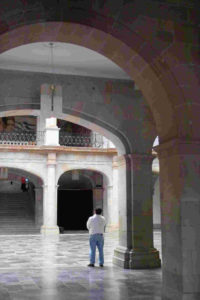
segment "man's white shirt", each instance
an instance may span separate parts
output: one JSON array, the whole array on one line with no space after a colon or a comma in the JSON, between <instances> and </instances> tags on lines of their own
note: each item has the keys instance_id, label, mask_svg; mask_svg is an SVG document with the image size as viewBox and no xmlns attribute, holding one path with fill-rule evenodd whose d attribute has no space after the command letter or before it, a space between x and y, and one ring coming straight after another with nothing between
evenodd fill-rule
<instances>
[{"instance_id":1,"label":"man's white shirt","mask_svg":"<svg viewBox=\"0 0 200 300\"><path fill-rule=\"evenodd\" d=\"M94 214L93 216L88 219L87 224L87 229L89 230L89 234L103 234L105 230L105 228L106 222L104 217L100 215Z\"/></svg>"}]
</instances>

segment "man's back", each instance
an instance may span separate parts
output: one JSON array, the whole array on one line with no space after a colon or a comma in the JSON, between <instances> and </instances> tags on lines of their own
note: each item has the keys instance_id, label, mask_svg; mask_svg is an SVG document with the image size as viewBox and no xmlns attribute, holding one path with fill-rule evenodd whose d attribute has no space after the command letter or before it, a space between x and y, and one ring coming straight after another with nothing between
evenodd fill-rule
<instances>
[{"instance_id":1,"label":"man's back","mask_svg":"<svg viewBox=\"0 0 200 300\"><path fill-rule=\"evenodd\" d=\"M88 219L87 223L87 227L89 231L89 234L99 234L97 233L103 234L105 230L105 228L106 222L104 217L100 215L96 214L93 215L93 216Z\"/></svg>"}]
</instances>

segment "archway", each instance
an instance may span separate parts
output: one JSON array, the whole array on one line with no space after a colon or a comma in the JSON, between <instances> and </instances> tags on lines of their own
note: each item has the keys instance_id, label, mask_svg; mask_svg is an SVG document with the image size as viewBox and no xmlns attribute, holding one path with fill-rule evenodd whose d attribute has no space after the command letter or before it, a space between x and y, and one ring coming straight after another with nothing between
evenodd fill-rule
<instances>
[{"instance_id":1,"label":"archway","mask_svg":"<svg viewBox=\"0 0 200 300\"><path fill-rule=\"evenodd\" d=\"M161 60L157 63L157 67L159 70L159 76L158 76L154 66L150 61L155 59L151 44L146 43L145 39L141 37L138 40L138 34L132 32L131 34L133 42L129 46L124 42L122 42L124 36L115 37L98 29L87 26L84 25L58 22L46 22L48 23L43 23L27 25L16 28L1 35L0 53L12 48L25 44L41 41L57 41L67 43L72 43L86 47L98 52L109 58L122 68L136 83L140 88L152 111L156 124L157 130L161 140L168 138L173 134L178 132L177 124L173 123L175 122L171 101L167 92L167 88L163 86L161 73L166 77L166 61L164 65ZM176 89L176 100L181 101L182 97L181 93L177 87L170 73L167 74L168 90ZM145 51L139 51L138 44L142 45L146 44ZM151 78L151 85L147 79L146 78ZM103 48L102 45L102 41L104 41Z\"/></svg>"},{"instance_id":2,"label":"archway","mask_svg":"<svg viewBox=\"0 0 200 300\"><path fill-rule=\"evenodd\" d=\"M125 1L123 6L120 1L119 7L111 9L111 1L107 6L101 1L95 2L93 9L90 5L86 8L74 1L72 5L64 7L64 14L61 5L54 5L53 9L43 1L41 6L37 5L31 16L31 23L40 22L41 19L47 21L57 21L61 19L65 21L78 22L86 25L75 25L69 24L67 28L59 23L40 24L21 27L21 39L15 29L10 36L6 33L2 39L2 50L11 45L35 40L54 40L58 38L97 49L120 64L132 77L141 88L152 110L161 143L175 137L186 139L199 139L199 133L198 127L199 121L199 78L191 72L186 72L194 67L193 61L198 62L199 58L195 60L193 56L199 57L196 49L192 52L193 44L198 45L198 38L194 31L198 32L192 22L190 17L196 6L192 6L191 12L184 7L169 9L169 5L162 5L154 10L154 6L145 13L146 7L138 2ZM180 222L180 213L175 214L184 190L182 182L179 178L179 171L184 158L180 156L180 163L176 156L169 165L169 160L164 159L161 165L163 182L173 173L175 174L174 186L168 194L167 184L163 190L164 200L173 199L167 206L175 208L171 216L166 215L165 221L172 220L171 224L166 223L166 244L170 245L171 240L178 241L184 233L187 238L183 244L183 248L173 249L169 247L166 251L165 272L164 281L170 287L163 290L171 299L178 298L182 294L187 297L186 293L197 292L198 278L196 274L196 280L185 285L193 272L187 269L187 264L191 266L189 259L182 264L181 257L189 258L187 245L191 243L187 236L189 228L185 229L181 222L187 218L187 204L185 200L186 206L180 208L185 215ZM29 22L28 11L23 13L23 19L19 18L18 12L8 14L8 19L3 22L2 33L12 28L18 27L20 22ZM194 189L194 207L190 208L189 212L195 211L199 193L199 187L198 182ZM172 233L180 229L177 234L169 238L169 226ZM198 236L198 226L194 227L194 237ZM184 154L193 153L189 146ZM176 285L172 279L173 275L178 278ZM176 150L182 146L178 141ZM167 173L166 165L171 167ZM190 183L190 178L183 178ZM99 27L102 31L94 29ZM170 150L174 145L169 145ZM196 164L193 164L196 172ZM172 290L176 290L174 296ZM170 256L173 251L175 255ZM170 15L169 22L167 15ZM191 196L189 185L188 190ZM171 278L167 278L169 273ZM91 27L87 27L88 23ZM193 82L195 82L193 90Z\"/></svg>"},{"instance_id":3,"label":"archway","mask_svg":"<svg viewBox=\"0 0 200 300\"><path fill-rule=\"evenodd\" d=\"M0 220L1 225L0 228L0 234L32 234L39 233L39 227L37 223L38 215L39 214L38 207L37 198L35 192L36 188L41 185L42 181L40 178L24 170L20 169L1 167L0 170L1 181L0 190L0 211L1 209ZM26 182L24 190L22 188L22 178Z\"/></svg>"},{"instance_id":4,"label":"archway","mask_svg":"<svg viewBox=\"0 0 200 300\"><path fill-rule=\"evenodd\" d=\"M103 176L99 173L91 170L81 169L77 169L66 172L60 176L58 183L59 186L58 191L58 226L62 228L66 231L71 230L86 230L86 222L88 218L92 215L95 207L99 207L103 208L104 203L103 196Z\"/></svg>"}]
</instances>

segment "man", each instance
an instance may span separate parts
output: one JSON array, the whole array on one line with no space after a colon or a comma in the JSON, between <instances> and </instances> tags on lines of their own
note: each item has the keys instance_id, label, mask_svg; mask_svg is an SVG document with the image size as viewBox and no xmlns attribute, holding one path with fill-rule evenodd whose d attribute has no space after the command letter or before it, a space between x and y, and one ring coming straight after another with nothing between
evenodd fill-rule
<instances>
[{"instance_id":1,"label":"man","mask_svg":"<svg viewBox=\"0 0 200 300\"><path fill-rule=\"evenodd\" d=\"M88 219L87 224L87 228L89 231L90 236L89 240L90 246L90 262L89 267L94 267L95 263L96 247L97 246L99 253L99 266L103 268L104 262L104 252L103 254L104 239L103 232L104 234L106 222L104 217L100 214L102 213L102 208L97 208L94 215Z\"/></svg>"}]
</instances>

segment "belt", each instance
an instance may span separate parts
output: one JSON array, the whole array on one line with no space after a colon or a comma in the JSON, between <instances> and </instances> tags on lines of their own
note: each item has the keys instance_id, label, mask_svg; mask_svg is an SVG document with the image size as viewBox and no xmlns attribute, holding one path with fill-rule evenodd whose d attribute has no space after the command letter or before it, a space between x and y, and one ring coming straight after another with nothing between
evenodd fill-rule
<instances>
[{"instance_id":1,"label":"belt","mask_svg":"<svg viewBox=\"0 0 200 300\"><path fill-rule=\"evenodd\" d=\"M103 235L103 233L96 233L94 234L89 234L92 235Z\"/></svg>"}]
</instances>

